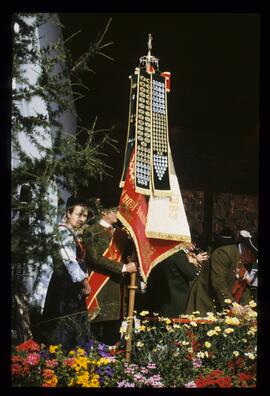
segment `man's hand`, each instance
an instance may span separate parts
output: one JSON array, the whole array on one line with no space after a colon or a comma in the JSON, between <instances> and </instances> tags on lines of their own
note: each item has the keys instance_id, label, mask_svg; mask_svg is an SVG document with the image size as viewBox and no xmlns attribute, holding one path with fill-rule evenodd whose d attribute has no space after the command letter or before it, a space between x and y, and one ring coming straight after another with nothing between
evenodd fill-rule
<instances>
[{"instance_id":1,"label":"man's hand","mask_svg":"<svg viewBox=\"0 0 270 396\"><path fill-rule=\"evenodd\" d=\"M196 258L199 264L203 263L203 262L208 260L209 256L208 258L208 254L207 252L203 252L198 254L197 253Z\"/></svg>"},{"instance_id":2,"label":"man's hand","mask_svg":"<svg viewBox=\"0 0 270 396\"><path fill-rule=\"evenodd\" d=\"M130 263L126 264L125 265L123 272L127 272L131 273L133 272L137 272L137 267L135 262L128 262Z\"/></svg>"},{"instance_id":3,"label":"man's hand","mask_svg":"<svg viewBox=\"0 0 270 396\"><path fill-rule=\"evenodd\" d=\"M85 279L81 282L83 286L82 293L83 295L87 296L91 293L91 289L87 280L88 279Z\"/></svg>"}]
</instances>

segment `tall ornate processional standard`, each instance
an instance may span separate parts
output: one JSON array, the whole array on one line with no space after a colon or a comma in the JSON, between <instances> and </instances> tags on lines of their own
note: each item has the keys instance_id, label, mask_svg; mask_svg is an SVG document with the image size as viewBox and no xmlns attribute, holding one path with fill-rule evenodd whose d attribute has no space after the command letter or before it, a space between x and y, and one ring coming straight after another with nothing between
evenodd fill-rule
<instances>
[{"instance_id":1,"label":"tall ornate processional standard","mask_svg":"<svg viewBox=\"0 0 270 396\"><path fill-rule=\"evenodd\" d=\"M149 33L148 46L148 54L140 58L140 65L130 77L130 99L127 137L123 170L120 185L123 189L119 206L118 217L131 234L135 244L143 278L146 280L152 268L161 261L181 248L184 243L191 243L190 232L170 149L168 127L167 94L170 90L170 72L160 72L158 59L151 54L152 46L152 37Z\"/></svg>"}]
</instances>

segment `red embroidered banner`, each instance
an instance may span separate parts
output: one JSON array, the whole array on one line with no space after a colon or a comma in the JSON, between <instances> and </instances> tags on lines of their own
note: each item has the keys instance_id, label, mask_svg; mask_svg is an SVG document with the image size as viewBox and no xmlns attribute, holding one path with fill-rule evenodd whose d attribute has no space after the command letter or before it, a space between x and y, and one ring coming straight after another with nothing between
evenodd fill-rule
<instances>
[{"instance_id":1,"label":"red embroidered banner","mask_svg":"<svg viewBox=\"0 0 270 396\"><path fill-rule=\"evenodd\" d=\"M118 210L118 218L131 234L136 247L139 262L143 279L146 281L152 268L161 261L178 251L182 243L178 241L165 240L146 237L145 230L147 218L149 197L135 192L134 175L134 151L131 157L129 167L120 199L120 204Z\"/></svg>"}]
</instances>

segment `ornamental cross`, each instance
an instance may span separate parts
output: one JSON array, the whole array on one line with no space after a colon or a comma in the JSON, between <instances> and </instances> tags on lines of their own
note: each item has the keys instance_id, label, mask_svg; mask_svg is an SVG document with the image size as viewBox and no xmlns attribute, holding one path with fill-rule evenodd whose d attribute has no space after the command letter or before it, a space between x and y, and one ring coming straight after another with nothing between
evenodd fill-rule
<instances>
[{"instance_id":1,"label":"ornamental cross","mask_svg":"<svg viewBox=\"0 0 270 396\"><path fill-rule=\"evenodd\" d=\"M148 36L148 56L152 55L151 54L152 44L152 36L150 33Z\"/></svg>"}]
</instances>

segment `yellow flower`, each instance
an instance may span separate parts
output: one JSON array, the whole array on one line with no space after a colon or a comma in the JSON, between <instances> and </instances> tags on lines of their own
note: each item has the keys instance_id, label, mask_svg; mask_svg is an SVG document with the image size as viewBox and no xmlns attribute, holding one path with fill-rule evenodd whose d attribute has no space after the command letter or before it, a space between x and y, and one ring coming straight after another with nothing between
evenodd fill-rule
<instances>
[{"instance_id":1,"label":"yellow flower","mask_svg":"<svg viewBox=\"0 0 270 396\"><path fill-rule=\"evenodd\" d=\"M225 299L224 302L230 304L232 303L232 300L230 299Z\"/></svg>"},{"instance_id":2,"label":"yellow flower","mask_svg":"<svg viewBox=\"0 0 270 396\"><path fill-rule=\"evenodd\" d=\"M248 316L251 318L253 318L257 317L257 312L252 310L248 312Z\"/></svg>"},{"instance_id":3,"label":"yellow flower","mask_svg":"<svg viewBox=\"0 0 270 396\"><path fill-rule=\"evenodd\" d=\"M207 335L211 337L211 336L216 335L217 335L217 332L213 330L209 330L207 333Z\"/></svg>"},{"instance_id":4,"label":"yellow flower","mask_svg":"<svg viewBox=\"0 0 270 396\"><path fill-rule=\"evenodd\" d=\"M50 345L49 350L50 353L56 353L56 352L59 347L58 345Z\"/></svg>"},{"instance_id":5,"label":"yellow flower","mask_svg":"<svg viewBox=\"0 0 270 396\"><path fill-rule=\"evenodd\" d=\"M166 324L170 324L171 322L171 320L167 318L166 318L165 322Z\"/></svg>"},{"instance_id":6,"label":"yellow flower","mask_svg":"<svg viewBox=\"0 0 270 396\"><path fill-rule=\"evenodd\" d=\"M210 348L212 344L210 342L206 341L205 344L206 347L209 348Z\"/></svg>"},{"instance_id":7,"label":"yellow flower","mask_svg":"<svg viewBox=\"0 0 270 396\"><path fill-rule=\"evenodd\" d=\"M196 325L198 324L194 321L191 321L190 324L194 327L198 326Z\"/></svg>"},{"instance_id":8,"label":"yellow flower","mask_svg":"<svg viewBox=\"0 0 270 396\"><path fill-rule=\"evenodd\" d=\"M145 316L149 314L149 311L142 311L141 313L140 311L140 316Z\"/></svg>"},{"instance_id":9,"label":"yellow flower","mask_svg":"<svg viewBox=\"0 0 270 396\"><path fill-rule=\"evenodd\" d=\"M252 299L249 303L249 306L253 308L257 306L256 302L253 300Z\"/></svg>"},{"instance_id":10,"label":"yellow flower","mask_svg":"<svg viewBox=\"0 0 270 396\"><path fill-rule=\"evenodd\" d=\"M235 331L234 330L233 328L227 328L223 331L227 334L229 334Z\"/></svg>"},{"instance_id":11,"label":"yellow flower","mask_svg":"<svg viewBox=\"0 0 270 396\"><path fill-rule=\"evenodd\" d=\"M236 357L240 356L239 355L239 352L237 351L233 351L233 355Z\"/></svg>"},{"instance_id":12,"label":"yellow flower","mask_svg":"<svg viewBox=\"0 0 270 396\"><path fill-rule=\"evenodd\" d=\"M103 364L105 364L105 365L109 363L110 361L110 359L108 358L102 357L97 361L96 365L97 363L97 366L99 366Z\"/></svg>"},{"instance_id":13,"label":"yellow flower","mask_svg":"<svg viewBox=\"0 0 270 396\"><path fill-rule=\"evenodd\" d=\"M207 319L214 321L218 320L217 319L214 315L213 312L207 312Z\"/></svg>"},{"instance_id":14,"label":"yellow flower","mask_svg":"<svg viewBox=\"0 0 270 396\"><path fill-rule=\"evenodd\" d=\"M215 326L214 331L219 332L221 331L221 328L219 326Z\"/></svg>"},{"instance_id":15,"label":"yellow flower","mask_svg":"<svg viewBox=\"0 0 270 396\"><path fill-rule=\"evenodd\" d=\"M225 323L228 324L232 325L236 325L240 324L240 322L238 318L236 317L231 317L227 316L225 319Z\"/></svg>"},{"instance_id":16,"label":"yellow flower","mask_svg":"<svg viewBox=\"0 0 270 396\"><path fill-rule=\"evenodd\" d=\"M146 329L145 325L141 325L140 327L139 325L138 331L140 332L141 331L145 331Z\"/></svg>"},{"instance_id":17,"label":"yellow flower","mask_svg":"<svg viewBox=\"0 0 270 396\"><path fill-rule=\"evenodd\" d=\"M79 356L83 355L84 357L85 353L84 349L80 348L78 348L77 351L77 355Z\"/></svg>"}]
</instances>

